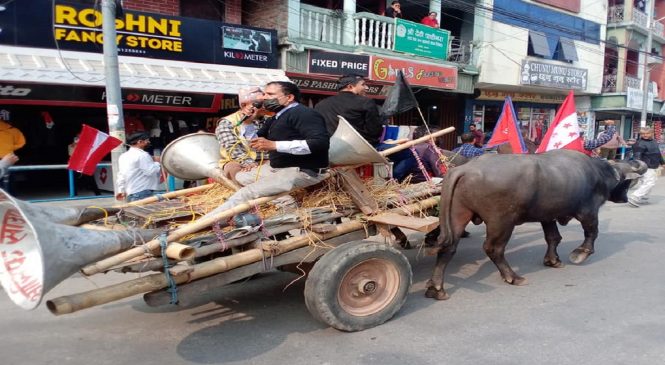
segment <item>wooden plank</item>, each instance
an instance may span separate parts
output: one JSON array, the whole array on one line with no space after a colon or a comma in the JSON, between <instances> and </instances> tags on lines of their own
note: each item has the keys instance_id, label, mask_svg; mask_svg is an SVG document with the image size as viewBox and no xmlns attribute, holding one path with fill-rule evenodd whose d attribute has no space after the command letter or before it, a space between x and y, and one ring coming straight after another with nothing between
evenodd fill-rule
<instances>
[{"instance_id":1,"label":"wooden plank","mask_svg":"<svg viewBox=\"0 0 665 365\"><path fill-rule=\"evenodd\" d=\"M423 218L419 218L410 216L406 216L393 213L386 213L368 217L368 221L379 224L383 224L405 228L427 233L431 231L439 225L439 218L430 216Z\"/></svg>"},{"instance_id":2,"label":"wooden plank","mask_svg":"<svg viewBox=\"0 0 665 365\"><path fill-rule=\"evenodd\" d=\"M361 211L365 214L376 214L379 210L378 203L372 196L354 169L348 170L341 170L337 172L341 178L343 188L350 196L352 200Z\"/></svg>"}]
</instances>

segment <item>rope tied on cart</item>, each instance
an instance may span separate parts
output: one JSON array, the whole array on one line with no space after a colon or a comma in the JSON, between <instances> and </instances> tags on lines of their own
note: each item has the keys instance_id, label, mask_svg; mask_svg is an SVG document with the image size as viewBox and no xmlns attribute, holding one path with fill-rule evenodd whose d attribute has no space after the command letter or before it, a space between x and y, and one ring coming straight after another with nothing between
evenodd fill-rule
<instances>
[{"instance_id":1,"label":"rope tied on cart","mask_svg":"<svg viewBox=\"0 0 665 365\"><path fill-rule=\"evenodd\" d=\"M155 196L159 202L165 201L169 199L167 198L162 194L155 194Z\"/></svg>"},{"instance_id":2,"label":"rope tied on cart","mask_svg":"<svg viewBox=\"0 0 665 365\"><path fill-rule=\"evenodd\" d=\"M170 273L169 268L169 264L168 259L166 253L166 248L168 244L167 240L167 236L166 232L159 235L159 244L160 242L162 261L163 259L164 272L168 286L169 287L165 290L171 294L170 304L174 305L178 303L177 288L176 283Z\"/></svg>"}]
</instances>

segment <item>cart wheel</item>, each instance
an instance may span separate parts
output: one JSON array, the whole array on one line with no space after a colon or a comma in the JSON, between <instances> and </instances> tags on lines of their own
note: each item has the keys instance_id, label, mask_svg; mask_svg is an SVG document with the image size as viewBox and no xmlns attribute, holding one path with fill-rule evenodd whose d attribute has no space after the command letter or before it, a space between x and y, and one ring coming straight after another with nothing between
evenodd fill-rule
<instances>
[{"instance_id":1,"label":"cart wheel","mask_svg":"<svg viewBox=\"0 0 665 365\"><path fill-rule=\"evenodd\" d=\"M379 325L392 318L405 302L412 280L411 267L406 257L395 249L385 244L368 242L351 242L340 246L325 254L315 265L306 281L304 294L307 308L314 317L339 330L346 331L359 331Z\"/></svg>"}]
</instances>

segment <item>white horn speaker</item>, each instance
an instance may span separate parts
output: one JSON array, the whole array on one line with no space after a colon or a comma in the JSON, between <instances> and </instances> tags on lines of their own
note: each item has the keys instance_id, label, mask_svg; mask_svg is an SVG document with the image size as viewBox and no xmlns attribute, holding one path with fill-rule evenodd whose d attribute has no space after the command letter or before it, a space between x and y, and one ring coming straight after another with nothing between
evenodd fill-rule
<instances>
[{"instance_id":1,"label":"white horn speaker","mask_svg":"<svg viewBox=\"0 0 665 365\"><path fill-rule=\"evenodd\" d=\"M215 177L222 172L218 165L220 158L220 146L213 133L199 133L190 134L177 138L166 146L162 153L161 159L162 165L168 173L178 178L185 180L197 180L209 177Z\"/></svg>"},{"instance_id":2,"label":"white horn speaker","mask_svg":"<svg viewBox=\"0 0 665 365\"><path fill-rule=\"evenodd\" d=\"M335 166L376 163L389 163L384 156L383 156L360 135L349 123L344 117L338 115L339 119L338 126L330 140L329 155L329 159L330 165Z\"/></svg>"},{"instance_id":3,"label":"white horn speaker","mask_svg":"<svg viewBox=\"0 0 665 365\"><path fill-rule=\"evenodd\" d=\"M19 209L32 219L38 219L44 221L72 226L76 226L117 213L121 209L109 207L100 208L82 207L59 207L55 206L45 207L15 199L14 200Z\"/></svg>"},{"instance_id":4,"label":"white horn speaker","mask_svg":"<svg viewBox=\"0 0 665 365\"><path fill-rule=\"evenodd\" d=\"M13 302L24 309L33 309L37 307L45 294L63 280L67 278L84 266L119 252L130 247L137 241L148 240L157 235L160 231L152 230L120 231L105 231L91 230L59 224L33 217L24 208L26 203L19 202L0 189L0 283Z\"/></svg>"}]
</instances>

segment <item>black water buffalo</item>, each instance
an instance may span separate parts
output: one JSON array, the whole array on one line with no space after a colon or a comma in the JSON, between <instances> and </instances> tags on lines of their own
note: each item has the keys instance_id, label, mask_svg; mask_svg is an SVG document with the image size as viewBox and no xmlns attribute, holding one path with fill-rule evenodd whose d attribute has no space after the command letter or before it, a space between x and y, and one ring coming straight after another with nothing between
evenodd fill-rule
<instances>
[{"instance_id":1,"label":"black water buffalo","mask_svg":"<svg viewBox=\"0 0 665 365\"><path fill-rule=\"evenodd\" d=\"M608 200L618 203L627 202L627 192L630 181L646 171L646 166L638 161L612 163L569 150L555 150L543 154L507 155L494 154L481 156L451 170L443 182L440 206L440 233L436 247L438 251L436 265L425 296L441 300L449 298L442 285L445 268L455 253L458 243L466 225L472 220L475 224L486 223L486 237L483 247L487 255L495 264L506 282L516 285L526 284L526 280L513 271L503 255L515 226L527 222L541 222L548 247L544 260L545 265L553 267L563 266L556 251L561 238L556 223L564 225L574 218L581 222L585 237L584 242L570 254L570 260L578 265L594 252L594 242L598 234L598 210Z\"/></svg>"}]
</instances>

